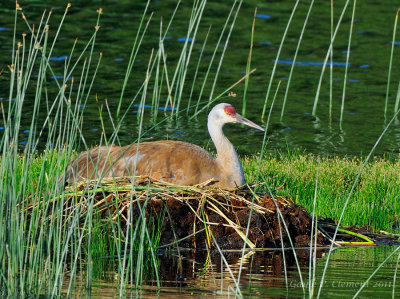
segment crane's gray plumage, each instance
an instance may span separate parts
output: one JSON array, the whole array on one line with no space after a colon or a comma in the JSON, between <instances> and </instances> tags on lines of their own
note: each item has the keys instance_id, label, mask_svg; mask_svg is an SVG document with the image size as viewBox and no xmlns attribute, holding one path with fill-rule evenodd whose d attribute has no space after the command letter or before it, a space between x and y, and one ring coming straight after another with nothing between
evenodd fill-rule
<instances>
[{"instance_id":1,"label":"crane's gray plumage","mask_svg":"<svg viewBox=\"0 0 400 299\"><path fill-rule=\"evenodd\" d=\"M233 145L225 136L222 129L226 123L240 123L264 131L261 127L236 113L235 108L229 104L222 103L215 106L208 115L208 130L217 150L216 158L199 146L185 142L177 141L166 141L144 142L123 147L113 145L105 147L97 147L89 151L81 153L67 168L64 181L69 184L86 179L95 179L99 177L116 177L138 175L145 176L179 185L192 185L201 183L210 179L218 180L218 187L227 188L243 185L245 181L242 166Z\"/></svg>"}]
</instances>

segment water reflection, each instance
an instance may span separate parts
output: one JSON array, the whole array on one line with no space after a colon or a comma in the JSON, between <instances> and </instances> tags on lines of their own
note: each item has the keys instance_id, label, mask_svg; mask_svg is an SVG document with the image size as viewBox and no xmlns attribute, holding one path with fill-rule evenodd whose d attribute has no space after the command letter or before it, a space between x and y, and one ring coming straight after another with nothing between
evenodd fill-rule
<instances>
[{"instance_id":1,"label":"water reflection","mask_svg":"<svg viewBox=\"0 0 400 299\"><path fill-rule=\"evenodd\" d=\"M237 284L241 294L247 298L279 298L283 297L302 298L309 295L309 275L313 273L309 271L309 249L296 249L297 258L301 271L302 281L299 277L299 272L291 249L286 250L284 255L281 250L248 251L243 257L241 251L223 251L223 257L217 252L195 251L182 248L178 250L160 252L159 259L159 275L162 289L157 290L153 272L148 268L146 279L143 287L135 291L129 283L125 287L127 297L140 295L144 297L161 298L174 298L178 295L182 298L193 296L220 298L234 297ZM396 247L381 246L370 248L348 248L338 249L333 252L331 258L322 292L322 297L351 297L356 293L374 270L379 266L382 261L394 251ZM98 263L94 263L91 294L93 298L103 298L116 296L118 292L118 274L112 270L118 264L116 260L102 259ZM365 296L373 296L379 298L391 296L393 288L393 275L398 263L396 254L383 265L382 271L372 278L360 295ZM326 249L317 250L317 262L315 270L315 293L319 285L326 259ZM242 264L240 279L238 282L240 265ZM76 288L80 289L79 276ZM396 290L400 283L396 280Z\"/></svg>"}]
</instances>

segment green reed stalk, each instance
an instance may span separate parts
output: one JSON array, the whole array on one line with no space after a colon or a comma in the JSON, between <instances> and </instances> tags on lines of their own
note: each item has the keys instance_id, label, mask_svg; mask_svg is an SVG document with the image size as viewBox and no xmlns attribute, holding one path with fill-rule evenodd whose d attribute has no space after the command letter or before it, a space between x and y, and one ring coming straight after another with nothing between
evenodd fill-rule
<instances>
[{"instance_id":1,"label":"green reed stalk","mask_svg":"<svg viewBox=\"0 0 400 299\"><path fill-rule=\"evenodd\" d=\"M399 110L397 109L399 108L397 103L400 101L400 81L399 81L397 89L396 97L395 106L395 111ZM398 124L398 119L396 119L395 123Z\"/></svg>"},{"instance_id":2,"label":"green reed stalk","mask_svg":"<svg viewBox=\"0 0 400 299\"><path fill-rule=\"evenodd\" d=\"M283 224L285 230L288 236L289 241L295 260L296 266L299 276L303 292L304 294L305 292L305 287L304 289L305 284L304 284L300 266L299 263L291 237L288 228L279 208L278 207L276 202L272 191L269 185L267 185L267 189L269 194L271 194L272 199L274 203L277 208L278 216L280 220ZM277 89L275 93L273 101L269 112L265 131L262 145L262 149L260 155L260 157L257 168L257 180L259 179L261 167L261 159L262 159L266 144L266 138L267 130L269 125L271 114L272 114L273 104L277 95L280 84L281 81L279 81ZM282 235L281 236L281 240L283 240Z\"/></svg>"},{"instance_id":3,"label":"green reed stalk","mask_svg":"<svg viewBox=\"0 0 400 299\"><path fill-rule=\"evenodd\" d=\"M126 282L128 280L129 270L125 275L126 264L131 265L130 260L133 257L129 253L133 251L133 246L129 252L128 249L128 242L132 247L135 242L135 240L130 233L131 222L128 223L128 231L126 232L124 254L122 265L119 269L121 269L120 290L120 296L123 292L124 278L126 274ZM142 220L141 224L142 228L140 238L141 242L139 246L139 256L142 256L144 249L142 241L146 234L149 242L149 246L151 253L151 257L150 257L153 261L157 261L157 255L152 251L151 241L146 224L146 218L144 212L140 212L142 213ZM152 54L151 56L148 65L146 76L144 91L143 90L141 105L144 105L145 101L147 95L148 83L150 79L150 68L152 64ZM143 118L144 108L141 112L139 130L137 144L137 159L138 157L140 140L143 122ZM160 287L158 274L157 267L155 267L157 285ZM145 209L147 202L151 198L147 198L142 210ZM136 283L138 282L139 276L137 276L138 272L136 272L135 279L136 277ZM131 176L135 176L136 172L135 168ZM136 227L139 227L139 220L136 221ZM134 206L133 205L131 197L131 202L130 207ZM144 267L142 262L140 269L140 270ZM132 189L134 190L134 186L132 181ZM139 201L137 204L140 209ZM137 263L139 263L139 259L138 257ZM128 220L133 222L133 219ZM138 264L136 270L138 271ZM136 229L134 235L136 235ZM133 271L133 268L130 270ZM139 273L142 275L142 272Z\"/></svg>"},{"instance_id":4,"label":"green reed stalk","mask_svg":"<svg viewBox=\"0 0 400 299\"><path fill-rule=\"evenodd\" d=\"M335 29L333 36L330 42L330 43L326 56L324 60L318 85L315 97L312 111L312 115L316 117L316 112L317 106L319 99L323 76L325 72L326 67L330 54L333 49L333 44L335 40L337 33L342 22L343 17L349 4L350 0L346 0L346 2L343 8Z\"/></svg>"},{"instance_id":5,"label":"green reed stalk","mask_svg":"<svg viewBox=\"0 0 400 299\"><path fill-rule=\"evenodd\" d=\"M6 252L0 249L0 255L1 265L7 265L7 269L0 265L0 273L4 276L0 283L8 288L8 294L21 295L32 292L36 293L47 288L47 293L54 295L58 294L63 280L66 251L70 243L75 260L81 257L81 245L85 236L77 230L76 223L81 213L75 213L75 222L62 222L62 201L53 201L50 194L58 194L55 182L60 168L48 168L58 159L64 155L58 156L53 151L59 149L59 153L65 153L61 140L71 139L70 145L74 144L74 133L70 134L70 130L66 130L72 113L80 113L78 109L73 112L70 103L73 81L69 90L69 96L64 95L66 91L65 84L69 74L73 72L77 64L67 71L69 62L64 71L64 81L50 107L49 103L45 77L47 70L54 75L46 55L50 55L51 50L47 54L49 16L43 22L44 14L39 27L35 30L27 24L27 19L23 16L24 20L31 32L31 42L28 50L25 46L25 35L22 44L17 49L13 59L10 84L10 100L16 91L16 100L9 102L4 136L0 144L4 149L0 169L3 179L0 184L8 184L9 188L2 188L3 198L10 198L10 201L0 201L0 213L6 224L0 230L0 237L6 245ZM31 96L26 94L28 84L37 61L39 61L38 77L34 89L34 104L28 141L20 162L17 147L19 139L20 124L24 101ZM37 144L45 129L48 130L46 149L44 155L49 158L44 159L37 181L31 169ZM43 96L46 98L46 107L48 115L41 127L38 122L38 116ZM25 208L30 203L34 206L33 215L27 215ZM67 104L67 108L71 113L64 114L63 104L64 100ZM51 210L49 221L40 221ZM59 252L52 257L45 252ZM58 36L59 28L53 42L53 46ZM93 82L91 82L87 93L90 92ZM73 266L73 270L78 268L76 262ZM68 147L67 153L72 151L72 147ZM41 60L37 60L38 54L41 54ZM30 202L25 200L31 194ZM54 143L54 148L49 147L50 143ZM77 103L82 100L78 96ZM92 38L88 45L95 40ZM70 223L70 228L65 230ZM64 116L66 123L64 127Z\"/></svg>"},{"instance_id":6,"label":"green reed stalk","mask_svg":"<svg viewBox=\"0 0 400 299\"><path fill-rule=\"evenodd\" d=\"M288 290L288 278L286 258L284 243L282 241L281 244L281 249L283 260L284 275L285 281L286 290ZM277 217L278 221L279 231L279 235L282 239L283 232L282 234L282 228L281 221L279 217Z\"/></svg>"},{"instance_id":7,"label":"green reed stalk","mask_svg":"<svg viewBox=\"0 0 400 299\"><path fill-rule=\"evenodd\" d=\"M168 73L167 68L166 57L164 45L164 40L167 34L178 9L181 2L182 1L178 1L178 2L168 24L165 32L162 38L161 40L160 38L159 50L162 55L161 56L164 64L163 67L163 76L165 73L165 77L167 85L168 96L166 100L165 108L168 106L168 102L171 106L173 105L172 100L171 93L171 89L169 81ZM164 109L164 115L166 110Z\"/></svg>"},{"instance_id":8,"label":"green reed stalk","mask_svg":"<svg viewBox=\"0 0 400 299\"><path fill-rule=\"evenodd\" d=\"M7 257L1 253L0 257L4 266L4 257L9 261L7 269L1 269L1 273L8 273L4 282L8 287L8 294L25 294L25 277L19 280L19 282L14 280L18 277L19 270L23 265L24 258L23 251L18 245L22 245L22 236L25 225L24 222L24 212L19 213L18 208L18 200L26 191L29 185L27 167L31 157L29 143L24 151L22 162L22 172L24 175L18 183L17 171L19 166L17 149L18 143L18 136L23 104L25 97L26 85L25 81L26 77L24 74L31 71L31 67L32 59L25 57L25 35L23 35L23 44L19 43L14 55L11 67L10 96L7 119L5 125L5 132L2 141L4 148L1 166L2 176L3 179L0 184L4 183L9 184L2 193L5 198L9 198L9 203L1 201L0 206L3 222L5 224L2 228L0 235L4 236L9 235L4 240L6 245ZM14 90L16 93L15 101L11 101ZM28 140L32 140L32 130L29 134ZM32 51L38 52L37 48ZM25 66L25 59L27 62Z\"/></svg>"},{"instance_id":9,"label":"green reed stalk","mask_svg":"<svg viewBox=\"0 0 400 299\"><path fill-rule=\"evenodd\" d=\"M309 261L309 281L308 286L309 290L310 298L312 298L314 291L315 285L316 263L317 238L318 228L316 221L317 223L316 207L318 187L318 171L317 174L315 182L315 186L313 203L312 216L311 214L312 221L311 225L310 240L309 252L310 256ZM315 243L313 244L313 240L316 240L314 241ZM314 239L314 235L315 235L315 239Z\"/></svg>"},{"instance_id":10,"label":"green reed stalk","mask_svg":"<svg viewBox=\"0 0 400 299\"><path fill-rule=\"evenodd\" d=\"M279 222L282 222L289 239L295 260L303 292L305 294L304 282L303 281L301 269L297 258L294 245L290 236L288 228L284 220L280 210L277 205L272 191L269 185L267 183L266 187L269 194L271 194L273 201L277 208ZM260 173L261 165L261 160L263 156L263 151L265 147L266 137L268 127L272 111L274 101L278 92L278 88L275 93L273 101L268 116L261 152L258 164L257 169L256 181L258 181ZM251 207L249 218L248 226L246 232L246 238L249 228L250 221L251 217L252 209ZM242 261L241 262L240 267L238 273L238 282L240 277L242 269ZM242 259L244 254L244 248L243 246L242 255ZM279 81L278 86L279 87L281 81ZM253 202L254 204L254 197Z\"/></svg>"},{"instance_id":11,"label":"green reed stalk","mask_svg":"<svg viewBox=\"0 0 400 299\"><path fill-rule=\"evenodd\" d=\"M153 118L156 119L160 105L161 98L163 86L164 76L166 83L168 96L167 96L164 110L164 114L166 113L166 109L169 104L172 108L173 104L171 95L172 91L168 74L167 65L167 58L165 53L164 44L164 40L175 17L177 11L180 5L181 1L178 2L167 25L167 27L164 33L162 31L162 25L163 23L161 19L160 25L159 46L156 55L156 59L155 63L157 63L155 82L155 85L153 93L154 104L152 104L153 114ZM162 70L159 69L162 61ZM161 72L161 78L159 77Z\"/></svg>"},{"instance_id":12,"label":"green reed stalk","mask_svg":"<svg viewBox=\"0 0 400 299\"><path fill-rule=\"evenodd\" d=\"M298 53L303 37L308 20L311 13L312 7L313 9L314 0L311 0L309 8L305 19L303 25L298 41L293 59L293 63L292 63L290 71L286 88L282 106L280 120L281 121L283 120L288 94L295 65L297 58Z\"/></svg>"},{"instance_id":13,"label":"green reed stalk","mask_svg":"<svg viewBox=\"0 0 400 299\"><path fill-rule=\"evenodd\" d=\"M179 86L178 90L176 110L176 116L178 117L181 99L183 91L184 83L188 71L188 67L191 60L191 56L196 39L197 33L204 10L205 9L206 1L202 1L197 9L195 7L193 10L193 21L192 29L189 24L189 28L187 36L193 32L192 41L189 49L187 55L185 52L185 59L183 59L182 68L183 68ZM172 113L174 110L172 108Z\"/></svg>"},{"instance_id":14,"label":"green reed stalk","mask_svg":"<svg viewBox=\"0 0 400 299\"><path fill-rule=\"evenodd\" d=\"M119 117L120 112L123 98L128 81L134 64L135 63L137 54L139 50L148 26L150 22L152 15L152 13L150 16L141 35L140 35L144 21L150 1L148 0L146 4L145 8L140 21L138 30L137 31L132 48L128 64L124 80L122 87L116 115Z\"/></svg>"},{"instance_id":15,"label":"green reed stalk","mask_svg":"<svg viewBox=\"0 0 400 299\"><path fill-rule=\"evenodd\" d=\"M190 59L191 54L195 43L197 32L203 12L205 7L206 1L203 0L199 3L197 0L194 4L195 6L192 12L185 41L172 79L171 84L168 96L171 100L171 93L174 92L173 100L171 106L171 117L175 112L178 117L179 108L185 80ZM193 38L190 47L188 47L189 43L189 38ZM165 111L167 110L168 102L166 102L165 107ZM199 6L196 10L197 4Z\"/></svg>"},{"instance_id":16,"label":"green reed stalk","mask_svg":"<svg viewBox=\"0 0 400 299\"><path fill-rule=\"evenodd\" d=\"M275 102L279 89L281 83L281 79L278 83L274 96L268 115L267 121L265 125L265 130L259 158L258 163L257 173L256 177L256 181L258 181L260 175L261 167L261 163L262 159L267 143L267 135L270 121L273 109L273 106Z\"/></svg>"},{"instance_id":17,"label":"green reed stalk","mask_svg":"<svg viewBox=\"0 0 400 299\"><path fill-rule=\"evenodd\" d=\"M45 71L45 61L44 59L47 48L48 36L48 29L46 33L42 54L42 59L40 63L39 72L35 93L35 103L40 101L41 89L44 81ZM28 140L28 147L25 149L27 153L29 153L30 145L32 141L33 134L32 132L37 129L37 123L36 121L38 117L39 105L35 105L32 118L32 122L30 128L30 134ZM31 257L33 257L26 252L25 257L25 265L27 262L29 256L30 259L30 269L33 267ZM30 242L31 232L35 231L32 228L33 222L31 219L30 226L28 237L28 245ZM27 162L27 171L21 176L27 177L29 169L29 165L31 161ZM27 277L30 282L29 287L32 283L33 278L30 272ZM33 205L37 204L36 203L36 196L33 200ZM44 169L43 167L42 178L44 174ZM37 221L35 225L38 225ZM40 190L39 191L40 194Z\"/></svg>"},{"instance_id":18,"label":"green reed stalk","mask_svg":"<svg viewBox=\"0 0 400 299\"><path fill-rule=\"evenodd\" d=\"M369 285L368 284L370 281L385 264L400 250L400 246L399 246L389 254L379 265L371 274L365 281L362 285L361 283L359 290L355 293L353 298L356 298L365 287ZM394 291L392 297L394 298ZM394 284L393 286L393 291L394 289Z\"/></svg>"},{"instance_id":19,"label":"green reed stalk","mask_svg":"<svg viewBox=\"0 0 400 299\"><path fill-rule=\"evenodd\" d=\"M204 105L201 110L199 110L192 115L189 119L190 120L191 120L197 116L202 110L207 109L216 101L220 99L230 91L236 86L244 80L249 76L254 73L256 69L254 69L249 72L249 73L244 75L243 77L226 89L212 99L207 102L208 103ZM198 103L197 102L196 107L200 104Z\"/></svg>"},{"instance_id":20,"label":"green reed stalk","mask_svg":"<svg viewBox=\"0 0 400 299\"><path fill-rule=\"evenodd\" d=\"M340 126L342 125L344 109L345 95L346 91L347 79L348 69L350 53L351 44L352 36L354 21L355 12L356 6L356 0L354 0L353 5L352 16L349 34L348 44L346 57L346 61L344 78L343 91L342 96L342 100L340 118Z\"/></svg>"},{"instance_id":21,"label":"green reed stalk","mask_svg":"<svg viewBox=\"0 0 400 299\"><path fill-rule=\"evenodd\" d=\"M400 259L400 255L399 253L397 259L394 273L393 277L393 281L392 286L393 284L392 293L392 299L396 298L395 297L395 289L397 276L398 268Z\"/></svg>"},{"instance_id":22,"label":"green reed stalk","mask_svg":"<svg viewBox=\"0 0 400 299\"><path fill-rule=\"evenodd\" d=\"M246 65L246 73L249 73L251 68L252 50L253 52L254 41L255 21L256 21L257 7L254 12L252 27L251 33L251 37L249 53ZM245 78L245 83L243 95L242 110L242 115L245 116L246 110L246 105L247 99L246 99L249 82L249 78L251 78L249 76Z\"/></svg>"},{"instance_id":23,"label":"green reed stalk","mask_svg":"<svg viewBox=\"0 0 400 299\"><path fill-rule=\"evenodd\" d=\"M150 68L151 64L153 67L155 64L154 62L152 65L154 50L152 50L150 56L147 70L146 71L146 77L144 83L144 87L141 99L139 106L138 113L137 112L138 120L141 124L143 120L144 108L146 100L147 91L148 85L150 78Z\"/></svg>"},{"instance_id":24,"label":"green reed stalk","mask_svg":"<svg viewBox=\"0 0 400 299\"><path fill-rule=\"evenodd\" d=\"M81 260L81 247L83 239L83 231L87 230L87 226L91 226L90 220L91 218L89 211L86 215L82 229L78 227L74 227L72 237L75 242L71 242L74 249L72 251L70 263L72 265L70 274L71 278L68 285L67 297L71 296L72 289L74 285L77 273L78 260ZM89 53L89 59L85 61L81 73L79 85L78 87L77 102L80 106L81 101L78 99L82 99L84 96L84 92L87 80L90 64L86 61L90 61L93 53L93 46L96 39L93 39L92 47ZM93 201L93 197L90 196L89 203L84 203L89 206L89 210L92 211ZM80 211L81 205L76 211L76 216L79 220L80 216ZM79 273L82 273L82 269L80 269ZM82 277L79 281L83 281Z\"/></svg>"},{"instance_id":25,"label":"green reed stalk","mask_svg":"<svg viewBox=\"0 0 400 299\"><path fill-rule=\"evenodd\" d=\"M337 226L334 234L326 260L323 271L318 291L317 298L319 298L324 284L325 278L326 273L330 258L333 247L337 236L338 230L340 226L346 209L355 189L359 182L361 175L364 171L365 168L376 148L386 133L390 126L394 121L400 112L400 110L395 113L395 114L391 120L387 124L370 151L368 155L364 160L355 178L349 193L343 206L342 211L339 218L337 222Z\"/></svg>"},{"instance_id":26,"label":"green reed stalk","mask_svg":"<svg viewBox=\"0 0 400 299\"><path fill-rule=\"evenodd\" d=\"M161 55L161 43L163 43L164 42L162 38L162 29L163 25L162 18L160 22L159 41L159 48L156 53L155 61L156 65L156 72L154 80L154 85L151 108L152 110L152 120L155 121L157 117L160 101L160 96L162 89L162 82L163 78L162 74L160 79L160 75Z\"/></svg>"},{"instance_id":27,"label":"green reed stalk","mask_svg":"<svg viewBox=\"0 0 400 299\"><path fill-rule=\"evenodd\" d=\"M90 50L88 54L87 70L84 76L84 82L82 86L82 96L86 91L86 97L84 101L84 106L87 103L89 95L90 95L91 87L93 84L95 76L93 76L90 86L87 92L86 88L88 77L92 59L95 44L96 40L97 33L100 28L100 17L102 13L101 9L98 10L98 15L96 23L95 30L93 37L93 41L92 41ZM96 69L96 73L97 72L99 64L98 64ZM64 82L68 79L64 77Z\"/></svg>"},{"instance_id":28,"label":"green reed stalk","mask_svg":"<svg viewBox=\"0 0 400 299\"><path fill-rule=\"evenodd\" d=\"M233 17L231 25L228 32L220 58L215 75L213 83L211 89L209 97L210 102L213 98L214 91L217 81L220 71L225 54L225 52L228 46L230 39L231 34L233 30L240 8L242 4L242 0L238 0L238 5L236 11L236 12Z\"/></svg>"},{"instance_id":29,"label":"green reed stalk","mask_svg":"<svg viewBox=\"0 0 400 299\"><path fill-rule=\"evenodd\" d=\"M48 57L50 57L52 53L58 37L62 26L66 16L68 12L68 9L72 6L70 5L72 4L68 3L65 9L64 13L58 26L58 28L55 34L55 37L49 51ZM49 15L50 17L51 12L51 10Z\"/></svg>"},{"instance_id":30,"label":"green reed stalk","mask_svg":"<svg viewBox=\"0 0 400 299\"><path fill-rule=\"evenodd\" d=\"M386 89L385 105L384 112L385 122L386 120L387 110L390 87L390 85L392 66L393 59L395 40L396 36L398 19L400 8L399 8L396 13L395 21L394 23L392 40L391 51L389 63L388 77ZM396 100L396 107L398 107L398 103ZM395 109L394 113L397 113L397 109Z\"/></svg>"},{"instance_id":31,"label":"green reed stalk","mask_svg":"<svg viewBox=\"0 0 400 299\"><path fill-rule=\"evenodd\" d=\"M203 81L202 86L201 86L196 107L193 116L198 114L198 111L200 103L208 78L211 69L213 65L213 62L216 56L216 54L219 49L223 36L224 35L227 28L230 20L233 14L235 8L237 4L238 0L235 0L230 10L220 34L212 55L206 72ZM221 61L223 57L223 53L222 53L220 58L220 62ZM232 21L232 27L234 23L234 21Z\"/></svg>"},{"instance_id":32,"label":"green reed stalk","mask_svg":"<svg viewBox=\"0 0 400 299\"><path fill-rule=\"evenodd\" d=\"M192 98L195 86L196 86L198 73L199 73L199 67L200 67L203 56L209 35L211 29L211 25L210 25L206 35L201 49L196 68L194 75L191 89L189 97L188 102L186 113L188 115L190 110L189 109L189 108L191 105Z\"/></svg>"},{"instance_id":33,"label":"green reed stalk","mask_svg":"<svg viewBox=\"0 0 400 299\"><path fill-rule=\"evenodd\" d=\"M329 98L329 115L330 123L332 120L332 115L333 97L333 47L330 53L330 71ZM331 41L333 37L334 19L334 8L333 4L334 0L331 0L330 3L331 10L329 11L331 12L330 19L331 19L330 26L330 41Z\"/></svg>"},{"instance_id":34,"label":"green reed stalk","mask_svg":"<svg viewBox=\"0 0 400 299\"><path fill-rule=\"evenodd\" d=\"M269 96L275 74L275 73L280 56L282 48L286 38L287 33L298 5L299 1L300 0L296 0L296 3L295 3L290 16L284 32L281 41L275 60L268 86L264 102L263 110L262 113L261 118L264 119L265 114L267 106Z\"/></svg>"},{"instance_id":35,"label":"green reed stalk","mask_svg":"<svg viewBox=\"0 0 400 299\"><path fill-rule=\"evenodd\" d=\"M241 293L240 282L240 278L235 279L235 276L230 267L223 253L211 231L210 231L213 242L217 249L225 266L228 271L233 282L235 286L234 293L235 299L236 297L240 298L243 298L243 295ZM240 269L239 271L239 276L240 274ZM245 242L244 242L245 244L247 243Z\"/></svg>"},{"instance_id":36,"label":"green reed stalk","mask_svg":"<svg viewBox=\"0 0 400 299\"><path fill-rule=\"evenodd\" d=\"M274 104L278 93L281 82L281 79L278 83L271 105L265 127L265 131L258 164L257 168L256 181L257 182L259 178L261 169L261 163L264 152L266 145L266 139L269 125L273 109ZM255 198L253 195L252 202L250 209L248 222L247 224L245 238L247 239L250 228L250 224L252 216ZM278 218L282 220L283 224L288 236L293 252L294 248L286 223L284 221L283 217L280 212L280 210L277 206L277 211L279 215ZM242 250L242 256L239 268L237 281L240 282L240 278L242 270L243 264L243 259L245 252L246 247L246 243L244 242ZM303 288L304 293L304 287L301 273L297 258L295 252L294 255L299 273L299 275ZM276 206L276 203L272 192L269 186L267 184L268 191L274 201ZM281 241L283 244L283 239L281 234Z\"/></svg>"}]
</instances>

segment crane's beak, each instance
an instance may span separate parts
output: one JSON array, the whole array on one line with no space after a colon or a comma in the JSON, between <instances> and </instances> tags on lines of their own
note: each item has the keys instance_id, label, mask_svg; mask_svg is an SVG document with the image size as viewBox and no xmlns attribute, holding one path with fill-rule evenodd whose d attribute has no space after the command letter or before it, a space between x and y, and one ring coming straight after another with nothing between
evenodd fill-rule
<instances>
[{"instance_id":1,"label":"crane's beak","mask_svg":"<svg viewBox=\"0 0 400 299\"><path fill-rule=\"evenodd\" d=\"M238 114L237 113L235 117L237 122L237 123L241 123L253 128L263 131L265 130L260 126L247 119L242 116Z\"/></svg>"}]
</instances>

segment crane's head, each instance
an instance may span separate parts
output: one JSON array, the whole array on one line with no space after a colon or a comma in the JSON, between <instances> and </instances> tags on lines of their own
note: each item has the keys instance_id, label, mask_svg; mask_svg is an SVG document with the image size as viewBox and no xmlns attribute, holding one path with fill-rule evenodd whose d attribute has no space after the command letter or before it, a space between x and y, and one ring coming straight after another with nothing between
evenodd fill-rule
<instances>
[{"instance_id":1,"label":"crane's head","mask_svg":"<svg viewBox=\"0 0 400 299\"><path fill-rule=\"evenodd\" d=\"M251 127L259 130L264 131L264 129L258 125L245 118L236 112L235 108L231 105L226 103L222 103L215 106L214 107L209 114L208 119L209 117L209 123L210 121L215 124L219 124L222 126L226 123L241 123Z\"/></svg>"}]
</instances>

